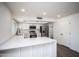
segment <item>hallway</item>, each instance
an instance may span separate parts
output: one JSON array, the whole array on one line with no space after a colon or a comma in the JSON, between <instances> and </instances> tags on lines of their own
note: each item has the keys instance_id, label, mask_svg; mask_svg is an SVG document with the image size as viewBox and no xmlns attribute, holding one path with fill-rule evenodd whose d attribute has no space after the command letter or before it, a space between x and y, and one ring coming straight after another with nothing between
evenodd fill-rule
<instances>
[{"instance_id":1,"label":"hallway","mask_svg":"<svg viewBox=\"0 0 79 59\"><path fill-rule=\"evenodd\" d=\"M57 47L58 51L57 49L57 57L79 57L79 53L78 53L74 51L73 51L67 47L66 47L62 45L59 45L58 43Z\"/></svg>"}]
</instances>

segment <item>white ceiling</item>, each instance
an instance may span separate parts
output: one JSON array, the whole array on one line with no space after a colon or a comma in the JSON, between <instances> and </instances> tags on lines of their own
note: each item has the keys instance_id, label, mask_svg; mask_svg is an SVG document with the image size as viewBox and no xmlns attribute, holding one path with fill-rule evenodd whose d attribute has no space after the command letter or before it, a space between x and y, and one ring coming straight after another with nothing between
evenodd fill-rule
<instances>
[{"instance_id":1,"label":"white ceiling","mask_svg":"<svg viewBox=\"0 0 79 59\"><path fill-rule=\"evenodd\" d=\"M36 17L39 16L48 18L52 18L57 19L57 17L58 19L57 15L60 16L59 18L64 17L69 15L74 14L79 12L79 3L77 2L6 2L6 4L11 11L14 16L32 16ZM48 13L44 16L41 14L44 12ZM21 12L21 9L25 9L25 12Z\"/></svg>"}]
</instances>

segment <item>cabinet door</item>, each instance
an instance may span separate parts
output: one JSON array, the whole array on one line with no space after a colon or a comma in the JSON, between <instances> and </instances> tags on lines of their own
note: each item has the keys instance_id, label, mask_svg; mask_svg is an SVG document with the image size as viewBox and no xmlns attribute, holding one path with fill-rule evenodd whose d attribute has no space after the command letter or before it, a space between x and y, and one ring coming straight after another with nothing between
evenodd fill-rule
<instances>
[{"instance_id":1,"label":"cabinet door","mask_svg":"<svg viewBox=\"0 0 79 59\"><path fill-rule=\"evenodd\" d=\"M51 53L50 48L50 44L44 44L43 47L43 57L50 57L51 56L50 51Z\"/></svg>"},{"instance_id":2,"label":"cabinet door","mask_svg":"<svg viewBox=\"0 0 79 59\"><path fill-rule=\"evenodd\" d=\"M47 43L49 44L44 44L43 47L43 57L56 57L56 44L54 43Z\"/></svg>"},{"instance_id":3,"label":"cabinet door","mask_svg":"<svg viewBox=\"0 0 79 59\"><path fill-rule=\"evenodd\" d=\"M20 53L21 55L19 56L24 57L32 57L32 47L23 47L25 48L21 48Z\"/></svg>"},{"instance_id":4,"label":"cabinet door","mask_svg":"<svg viewBox=\"0 0 79 59\"><path fill-rule=\"evenodd\" d=\"M43 55L43 46L41 45L35 45L37 46L33 46L32 49L32 56L35 57L42 57Z\"/></svg>"}]
</instances>

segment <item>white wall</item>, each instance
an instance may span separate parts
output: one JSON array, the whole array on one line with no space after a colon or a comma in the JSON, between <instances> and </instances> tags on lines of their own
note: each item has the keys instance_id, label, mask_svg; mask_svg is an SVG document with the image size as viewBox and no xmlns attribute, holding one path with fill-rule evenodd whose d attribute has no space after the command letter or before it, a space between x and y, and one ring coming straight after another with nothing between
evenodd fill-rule
<instances>
[{"instance_id":1,"label":"white wall","mask_svg":"<svg viewBox=\"0 0 79 59\"><path fill-rule=\"evenodd\" d=\"M11 15L7 7L2 3L0 3L0 45L2 43L6 40L10 38L11 34Z\"/></svg>"},{"instance_id":2,"label":"white wall","mask_svg":"<svg viewBox=\"0 0 79 59\"><path fill-rule=\"evenodd\" d=\"M62 18L63 19L58 19L56 23L54 25L54 38L57 39L58 43L66 46L69 47L74 50L79 52L79 13L77 14L76 14Z\"/></svg>"}]
</instances>

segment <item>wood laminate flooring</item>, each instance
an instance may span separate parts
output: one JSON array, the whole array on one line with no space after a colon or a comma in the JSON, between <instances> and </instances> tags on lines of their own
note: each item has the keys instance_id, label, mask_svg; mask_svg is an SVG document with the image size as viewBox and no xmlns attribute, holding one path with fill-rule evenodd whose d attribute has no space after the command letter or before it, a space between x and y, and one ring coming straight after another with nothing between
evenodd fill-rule
<instances>
[{"instance_id":1,"label":"wood laminate flooring","mask_svg":"<svg viewBox=\"0 0 79 59\"><path fill-rule=\"evenodd\" d=\"M57 48L57 57L79 57L79 53L72 50L67 47L66 47L62 45L59 45L58 43Z\"/></svg>"}]
</instances>

